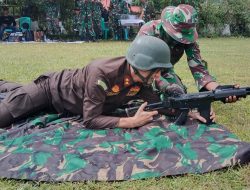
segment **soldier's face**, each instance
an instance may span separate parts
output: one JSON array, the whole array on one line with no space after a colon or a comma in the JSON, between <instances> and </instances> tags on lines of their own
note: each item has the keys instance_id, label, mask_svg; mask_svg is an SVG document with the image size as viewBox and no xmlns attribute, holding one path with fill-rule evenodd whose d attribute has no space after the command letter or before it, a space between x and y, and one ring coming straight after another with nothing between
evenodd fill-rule
<instances>
[{"instance_id":1,"label":"soldier's face","mask_svg":"<svg viewBox=\"0 0 250 190\"><path fill-rule=\"evenodd\" d=\"M155 69L157 70L154 70L152 75L149 79L147 83L149 85L151 85L152 84L154 80L159 80L161 76L161 70L159 69Z\"/></svg>"}]
</instances>

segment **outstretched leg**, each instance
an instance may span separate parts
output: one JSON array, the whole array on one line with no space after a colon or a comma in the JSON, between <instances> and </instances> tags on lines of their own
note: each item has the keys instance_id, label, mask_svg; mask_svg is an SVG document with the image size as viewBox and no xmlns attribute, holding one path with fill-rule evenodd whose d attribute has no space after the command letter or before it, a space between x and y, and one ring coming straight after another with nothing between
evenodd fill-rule
<instances>
[{"instance_id":1,"label":"outstretched leg","mask_svg":"<svg viewBox=\"0 0 250 190\"><path fill-rule=\"evenodd\" d=\"M13 87L16 89L10 88L12 90L8 92L6 96L0 103L0 128L7 127L14 122L18 120L26 117L32 114L36 113L45 109L49 107L49 101L43 89L41 86L34 83L29 83L31 84L20 86L15 86L13 83ZM7 85L7 87L11 87L11 85Z\"/></svg>"}]
</instances>

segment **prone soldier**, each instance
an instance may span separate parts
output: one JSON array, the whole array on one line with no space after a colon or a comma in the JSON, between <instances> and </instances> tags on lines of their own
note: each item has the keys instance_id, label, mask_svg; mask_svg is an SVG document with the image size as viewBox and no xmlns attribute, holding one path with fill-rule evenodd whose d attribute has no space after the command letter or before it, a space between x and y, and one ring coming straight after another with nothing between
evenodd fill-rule
<instances>
[{"instance_id":1,"label":"prone soldier","mask_svg":"<svg viewBox=\"0 0 250 190\"><path fill-rule=\"evenodd\" d=\"M162 69L168 70L172 68L170 61L170 50L167 44L163 41L157 38L149 36L143 36L135 39L128 50L126 56L98 60L94 61L81 69L76 69L72 70L66 69L60 72L55 72L42 75L28 85L22 85L4 81L0 81L0 92L7 92L6 96L0 103L0 127L7 127L12 123L40 111L49 110L58 113L81 114L83 117L85 127L93 129L110 128L130 128L139 127L153 120L153 116L157 115L158 111L144 111L146 104L160 101L159 94L152 89L152 83L156 83L159 88L164 86L165 80L162 80L161 73ZM111 114L118 108L132 100L140 98L145 101L133 117L118 117ZM184 92L182 88L171 80L169 80L167 84L175 94L183 94ZM160 114L174 114L169 110L159 110ZM202 120L202 117L197 114L194 118ZM167 72L170 79L172 74Z\"/></svg>"}]
</instances>

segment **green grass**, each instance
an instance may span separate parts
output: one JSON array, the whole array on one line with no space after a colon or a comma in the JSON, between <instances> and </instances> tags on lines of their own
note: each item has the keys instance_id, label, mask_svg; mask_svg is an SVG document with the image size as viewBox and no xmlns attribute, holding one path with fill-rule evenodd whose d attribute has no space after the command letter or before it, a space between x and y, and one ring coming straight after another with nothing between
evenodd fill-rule
<instances>
[{"instance_id":1,"label":"green grass","mask_svg":"<svg viewBox=\"0 0 250 190\"><path fill-rule=\"evenodd\" d=\"M97 43L71 44L62 43L58 44L0 44L0 78L17 82L26 83L34 79L42 73L52 71L58 71L65 68L77 68L82 67L92 60L97 58L119 56L124 54L130 42L101 42ZM53 190L84 189L148 189L209 189L250 189L250 165L241 167L230 168L201 175L190 175L171 177L166 177L158 179L153 179L107 183L101 182L69 183L56 183L58 184L29 182L12 180L0 180L0 189L20 189L24 190L35 189ZM219 38L215 39L200 39L199 42L201 49L202 56L209 64L209 70L217 79L221 84L233 84L238 83L242 86L250 86L250 38ZM217 122L224 125L239 137L241 140L250 142L250 97L233 104L226 104L218 103L212 104L217 114ZM179 63L175 66L176 71L181 77L188 88L189 93L197 91L193 79L189 70L184 56Z\"/></svg>"}]
</instances>

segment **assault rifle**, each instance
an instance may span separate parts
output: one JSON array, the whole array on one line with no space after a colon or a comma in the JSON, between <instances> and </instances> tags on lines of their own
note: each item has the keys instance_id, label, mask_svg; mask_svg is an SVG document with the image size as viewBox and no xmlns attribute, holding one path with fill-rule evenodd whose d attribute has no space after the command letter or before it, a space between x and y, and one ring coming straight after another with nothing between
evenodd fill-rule
<instances>
[{"instance_id":1,"label":"assault rifle","mask_svg":"<svg viewBox=\"0 0 250 190\"><path fill-rule=\"evenodd\" d=\"M211 103L215 101L221 101L225 103L225 99L230 96L235 96L238 98L246 98L247 95L250 95L250 87L236 88L232 85L223 85L225 86L221 86L215 90L211 91L207 91L203 92L195 93L184 94L178 97L169 97L165 98L165 100L160 102L149 104L145 107L144 111L150 111L162 109L172 109L181 110L180 114L175 122L176 124L181 125L186 121L188 113L191 109L196 109L201 113L199 114L207 120L207 124L211 124L212 122L210 118ZM139 106L134 107L126 108L124 110L127 115L131 116L135 114L139 108Z\"/></svg>"}]
</instances>

